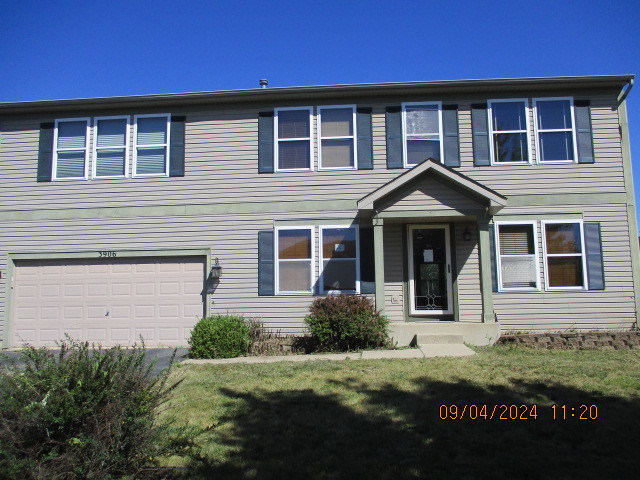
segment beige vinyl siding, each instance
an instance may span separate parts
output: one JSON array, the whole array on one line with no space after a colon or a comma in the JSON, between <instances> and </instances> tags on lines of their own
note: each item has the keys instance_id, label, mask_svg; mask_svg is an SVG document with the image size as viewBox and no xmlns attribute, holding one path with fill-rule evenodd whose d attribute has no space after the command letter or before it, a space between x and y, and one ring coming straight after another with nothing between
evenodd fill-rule
<instances>
[{"instance_id":1,"label":"beige vinyl siding","mask_svg":"<svg viewBox=\"0 0 640 480\"><path fill-rule=\"evenodd\" d=\"M257 297L257 263L258 231L274 229L274 221L290 219L302 220L318 218L318 213L310 214L268 215L258 214L230 216L220 215L61 220L49 221L27 221L3 223L3 235L0 241L0 264L6 273L7 253L22 253L87 252L87 258L95 258L97 251L210 249L213 258L218 257L223 269L223 277L216 291L211 297L214 302L211 313L232 312L264 320L271 328L287 333L303 332L303 320L314 295ZM355 212L324 212L321 218L336 218L335 224L350 224L355 216ZM4 275L0 283L4 299L7 279ZM316 260L318 244L316 227ZM6 301L0 301L1 308L5 307Z\"/></svg>"},{"instance_id":2,"label":"beige vinyl siding","mask_svg":"<svg viewBox=\"0 0 640 480\"><path fill-rule=\"evenodd\" d=\"M403 225L399 224L388 224L384 226L384 236L383 234L384 247L385 307L385 313L391 322L400 322L404 321L404 278L403 267L404 263L403 252L403 236L402 231ZM398 299L397 304L392 301L393 298Z\"/></svg>"},{"instance_id":3,"label":"beige vinyl siding","mask_svg":"<svg viewBox=\"0 0 640 480\"><path fill-rule=\"evenodd\" d=\"M478 246L478 235L476 223L471 222L455 223L454 228L455 259L457 280L458 310L458 320L462 322L482 322L482 299L480 283L479 257ZM469 241L463 240L463 234L466 227L471 235Z\"/></svg>"},{"instance_id":4,"label":"beige vinyl siding","mask_svg":"<svg viewBox=\"0 0 640 480\"><path fill-rule=\"evenodd\" d=\"M186 114L186 177L127 179L110 179L36 183L39 131L39 125L65 116L29 117L5 116L2 120L2 144L0 148L0 210L48 209L67 208L115 207L126 205L167 205L221 203L258 202L281 200L291 201L321 199L359 199L407 170L386 168L385 107L414 99L398 99L394 101L373 104L372 132L375 170L345 171L284 172L260 175L257 170L258 112L278 106L255 108L239 107L235 110L174 110L172 114ZM505 195L575 193L601 193L624 192L624 183L615 96L592 96L592 114L596 163L588 165L500 165L478 168L473 166L470 104L486 99L445 100L459 105L461 166L458 171ZM79 112L73 116L91 116L150 113L146 111L95 111ZM543 92L546 97L553 92Z\"/></svg>"},{"instance_id":5,"label":"beige vinyl siding","mask_svg":"<svg viewBox=\"0 0 640 480\"><path fill-rule=\"evenodd\" d=\"M605 291L544 291L544 259L542 255L542 246L543 242L539 220L537 225L538 231L539 269L543 289L539 292L497 292L493 294L495 312L503 330L526 331L548 331L567 330L628 329L635 323L635 312L634 293L627 218L627 208L625 204L609 204L580 207L566 206L505 208L500 214L521 215L528 220L535 220L543 212L561 216L554 218L559 220L563 214L582 213L584 222L600 221L605 275Z\"/></svg>"},{"instance_id":6,"label":"beige vinyl siding","mask_svg":"<svg viewBox=\"0 0 640 480\"><path fill-rule=\"evenodd\" d=\"M453 189L442 182L432 177L426 177L416 185L408 188L404 191L383 200L376 207L381 211L414 211L423 209L428 210L454 210L458 211L471 210L481 208L481 205L467 196Z\"/></svg>"},{"instance_id":7,"label":"beige vinyl siding","mask_svg":"<svg viewBox=\"0 0 640 480\"><path fill-rule=\"evenodd\" d=\"M42 253L86 251L88 257L95 256L95 251L150 250L211 249L212 257L218 257L223 268L223 277L217 290L212 296L214 313L233 312L261 319L271 327L284 333L299 333L304 329L303 321L313 295L257 297L257 231L273 229L275 220L294 220L311 223L319 217L317 212L310 213L182 216L131 218L111 218L39 221L3 222L3 235L0 241L0 269L7 272L7 253L34 252ZM610 328L629 328L635 320L634 295L630 264L629 237L624 203L592 206L506 207L503 214L522 216L526 220L536 219L536 215L573 215L584 212L584 221L600 221L602 229L606 286L605 291L501 293L494 293L495 311L504 330L552 330ZM479 321L482 308L480 295L477 244L477 231L473 222L468 222L472 240L467 243L460 239L466 224L459 223L455 227L459 314L460 321ZM402 224L388 223L384 228L386 311L391 321L404 321L404 283L402 241ZM321 219L335 218L335 224L350 224L356 212L322 212ZM7 278L3 276L0 288L4 300ZM539 262L542 277L543 260L541 255ZM538 236L539 250L542 251L542 239ZM392 303L391 297L398 297L399 303ZM6 302L0 300L0 308L5 309Z\"/></svg>"},{"instance_id":8,"label":"beige vinyl siding","mask_svg":"<svg viewBox=\"0 0 640 480\"><path fill-rule=\"evenodd\" d=\"M472 221L462 223L454 223L451 231L454 241L454 251L457 282L459 321L470 322L482 322L482 300L480 286L479 263L477 242L478 238L476 225ZM405 298L405 288L406 276L403 270L406 260L406 247L403 243L403 231L407 229L407 224L401 223L387 223L384 227L385 283L385 312L391 321L405 321L408 304L413 299ZM463 241L462 236L466 226L471 234L471 241ZM398 299L398 303L391 302L394 297ZM412 317L413 321L419 317Z\"/></svg>"},{"instance_id":9,"label":"beige vinyl siding","mask_svg":"<svg viewBox=\"0 0 640 480\"><path fill-rule=\"evenodd\" d=\"M531 130L532 165L499 165L474 168L470 108L471 104L487 101L485 96L395 98L384 100L327 99L326 105L354 104L373 107L372 119L374 170L346 171L258 173L258 112L291 105L260 105L172 109L173 115L186 115L186 177L47 182L36 183L39 131L40 123L66 117L130 115L154 112L147 110L94 110L64 115L30 116L3 116L0 123L0 211L42 210L204 204L225 204L327 200L357 200L402 174L406 169L386 169L385 106L400 106L401 102L442 100L444 104L459 104L461 166L456 170L505 196L518 195L625 193L616 96L599 92L576 95L575 99L590 98L596 163L535 165L535 136ZM235 312L262 319L272 328L288 333L301 332L311 295L257 297L257 231L274 228L274 220L336 218L336 224L348 223L356 217L356 211L321 211L305 213L249 214L27 221L3 222L0 243L0 271L7 272L7 252L57 252L110 250L208 248L223 266L223 278L213 297L213 313ZM584 220L602 222L606 286L606 291L509 293L494 293L495 310L504 330L559 330L575 328L630 328L635 316L626 205L618 204L584 206L506 207L499 213L533 219L529 214L584 214ZM455 224L460 321L479 321L482 312L477 245L477 227L469 222L472 242L461 241L464 224ZM386 311L392 321L405 320L402 238L402 224L386 223L384 228ZM426 179L423 193L413 192L394 199L389 208L402 209L458 207L474 201L459 194L443 201L447 188ZM0 315L6 314L7 277L0 279ZM537 94L533 91L531 97L568 96L568 91L547 91ZM316 229L316 271L318 266ZM543 261L540 253L541 281Z\"/></svg>"},{"instance_id":10,"label":"beige vinyl siding","mask_svg":"<svg viewBox=\"0 0 640 480\"><path fill-rule=\"evenodd\" d=\"M462 161L459 172L504 195L583 193L608 193L624 191L624 178L619 129L619 120L616 103L613 97L596 96L591 98L591 111L595 158L595 164L536 164L535 135L531 130L530 152L533 164L529 165L495 165L488 167L473 167L473 153L470 105L476 101L459 105L460 146ZM533 127L532 108L530 110L530 122ZM542 94L536 96L557 96Z\"/></svg>"}]
</instances>

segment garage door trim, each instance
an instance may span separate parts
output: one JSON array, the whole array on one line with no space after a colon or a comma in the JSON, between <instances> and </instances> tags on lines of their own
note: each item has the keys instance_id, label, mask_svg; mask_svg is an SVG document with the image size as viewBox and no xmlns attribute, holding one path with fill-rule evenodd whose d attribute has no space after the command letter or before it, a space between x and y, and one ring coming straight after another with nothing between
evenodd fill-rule
<instances>
[{"instance_id":1,"label":"garage door trim","mask_svg":"<svg viewBox=\"0 0 640 480\"><path fill-rule=\"evenodd\" d=\"M5 313L3 321L3 335L2 348L13 348L11 341L11 333L13 329L13 303L15 262L23 260L58 260L75 259L98 260L102 258L106 260L116 258L165 257L196 256L205 257L205 271L209 272L211 268L211 249L184 249L134 250L106 250L102 250L59 252L9 253L7 264L6 297ZM209 317L211 305L209 292L206 292L205 315Z\"/></svg>"}]
</instances>

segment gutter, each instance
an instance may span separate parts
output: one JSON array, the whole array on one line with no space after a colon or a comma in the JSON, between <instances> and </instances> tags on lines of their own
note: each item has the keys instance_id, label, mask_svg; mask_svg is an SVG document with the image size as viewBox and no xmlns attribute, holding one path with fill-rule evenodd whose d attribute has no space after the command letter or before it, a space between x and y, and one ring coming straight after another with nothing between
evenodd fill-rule
<instances>
[{"instance_id":1,"label":"gutter","mask_svg":"<svg viewBox=\"0 0 640 480\"><path fill-rule=\"evenodd\" d=\"M621 93L618 98L618 105L622 104L623 103L630 92L634 85L634 77L631 77L628 82L626 86L627 88L621 92Z\"/></svg>"},{"instance_id":2,"label":"gutter","mask_svg":"<svg viewBox=\"0 0 640 480\"><path fill-rule=\"evenodd\" d=\"M633 81L633 75L602 75L600 76L544 77L434 81L382 83L266 88L202 92L91 98L0 103L0 114L59 112L86 109L100 109L138 107L181 106L218 103L267 102L299 101L313 99L359 98L383 95L391 96L406 95L430 95L506 91L526 91L532 88L544 90L558 89L623 87Z\"/></svg>"}]
</instances>

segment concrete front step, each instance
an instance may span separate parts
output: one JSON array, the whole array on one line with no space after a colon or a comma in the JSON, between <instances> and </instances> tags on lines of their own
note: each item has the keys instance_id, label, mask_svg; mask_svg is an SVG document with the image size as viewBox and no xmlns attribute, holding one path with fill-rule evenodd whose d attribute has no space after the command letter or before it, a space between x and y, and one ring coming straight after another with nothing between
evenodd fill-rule
<instances>
[{"instance_id":1,"label":"concrete front step","mask_svg":"<svg viewBox=\"0 0 640 480\"><path fill-rule=\"evenodd\" d=\"M416 334L416 340L418 345L433 344L463 344L463 335L455 334Z\"/></svg>"},{"instance_id":2,"label":"concrete front step","mask_svg":"<svg viewBox=\"0 0 640 480\"><path fill-rule=\"evenodd\" d=\"M419 347L426 358L435 357L459 357L475 355L477 353L460 342L459 344L420 344Z\"/></svg>"}]
</instances>

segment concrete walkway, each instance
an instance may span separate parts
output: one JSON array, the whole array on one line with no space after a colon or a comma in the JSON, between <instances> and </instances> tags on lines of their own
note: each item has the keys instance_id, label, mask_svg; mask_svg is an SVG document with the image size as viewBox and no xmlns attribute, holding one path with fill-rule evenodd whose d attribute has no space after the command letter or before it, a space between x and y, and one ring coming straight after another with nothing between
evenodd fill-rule
<instances>
[{"instance_id":1,"label":"concrete walkway","mask_svg":"<svg viewBox=\"0 0 640 480\"><path fill-rule=\"evenodd\" d=\"M283 361L295 362L314 361L330 361L372 359L418 359L438 357L456 357L474 355L474 351L463 345L461 349L459 345L438 345L438 348L427 348L434 346L418 346L418 348L394 350L377 350L349 353L295 355L273 356L258 356L240 357L224 359L187 359L181 362L185 364L194 364L198 365L207 364L232 364L241 363L248 364L282 362Z\"/></svg>"},{"instance_id":2,"label":"concrete walkway","mask_svg":"<svg viewBox=\"0 0 640 480\"><path fill-rule=\"evenodd\" d=\"M274 356L253 356L222 359L188 359L188 348L177 348L174 364L182 363L189 364L230 364L241 363L248 364L280 362L329 361L372 359L418 359L438 357L456 357L474 355L474 351L462 344L444 344L440 345L419 345L415 348L394 350L376 350L348 353L309 354ZM157 374L169 366L174 349L170 348L147 348L146 353L147 363L156 362L152 373ZM4 350L0 356L0 366L9 364L11 358L19 360L20 350ZM52 351L55 355L59 350L53 349Z\"/></svg>"}]
</instances>

